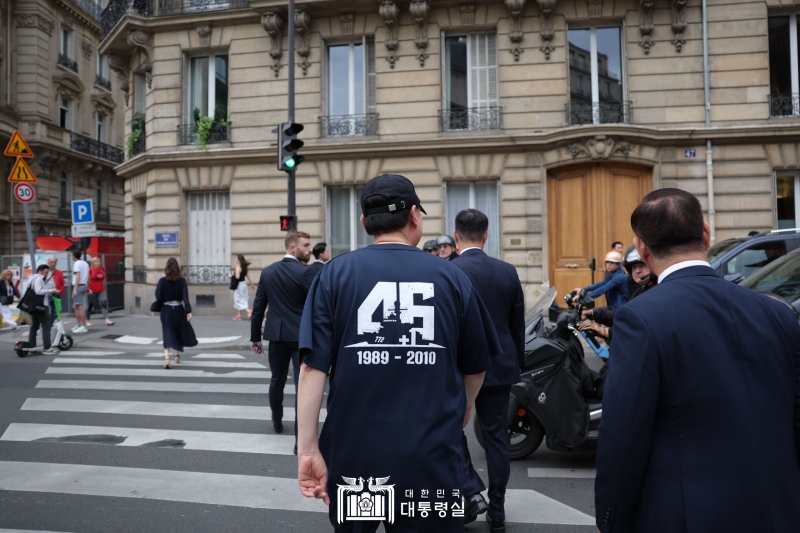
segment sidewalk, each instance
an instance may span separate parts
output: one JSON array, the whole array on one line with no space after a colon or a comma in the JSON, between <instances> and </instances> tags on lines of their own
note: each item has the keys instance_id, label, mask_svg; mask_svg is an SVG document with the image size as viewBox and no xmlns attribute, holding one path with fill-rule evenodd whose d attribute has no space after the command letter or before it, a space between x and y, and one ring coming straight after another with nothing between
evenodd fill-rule
<instances>
[{"instance_id":1,"label":"sidewalk","mask_svg":"<svg viewBox=\"0 0 800 533\"><path fill-rule=\"evenodd\" d=\"M112 326L106 326L101 314L93 314L92 321L93 325L87 333L75 334L70 331L76 324L75 317L64 317L65 332L73 338L75 349L95 348L108 350L143 349L161 350L162 330L159 316L139 315L130 315L119 311L110 313L110 319L116 323ZM250 321L245 320L240 322L231 320L231 316L193 316L191 322L199 342L197 346L186 349L189 351L249 350ZM23 324L16 333L4 326L0 332L0 344L4 345L19 340L27 341L29 326Z\"/></svg>"}]
</instances>

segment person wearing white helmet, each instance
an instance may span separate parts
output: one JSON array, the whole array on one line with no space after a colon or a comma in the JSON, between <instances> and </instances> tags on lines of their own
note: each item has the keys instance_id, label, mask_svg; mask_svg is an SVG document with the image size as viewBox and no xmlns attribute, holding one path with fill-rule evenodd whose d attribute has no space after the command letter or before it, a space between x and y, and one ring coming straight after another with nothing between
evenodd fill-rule
<instances>
[{"instance_id":1,"label":"person wearing white helmet","mask_svg":"<svg viewBox=\"0 0 800 533\"><path fill-rule=\"evenodd\" d=\"M624 272L621 268L622 255L615 251L611 251L606 254L605 261L606 275L604 280L594 284L584 287L592 298L596 298L602 295L606 295L608 306L613 309L617 309L626 303L629 298L627 279ZM580 292L582 288L575 288L573 292Z\"/></svg>"},{"instance_id":2,"label":"person wearing white helmet","mask_svg":"<svg viewBox=\"0 0 800 533\"><path fill-rule=\"evenodd\" d=\"M448 235L443 235L437 238L436 242L438 249L439 257L451 260L459 256L456 248L456 243L453 237Z\"/></svg>"}]
</instances>

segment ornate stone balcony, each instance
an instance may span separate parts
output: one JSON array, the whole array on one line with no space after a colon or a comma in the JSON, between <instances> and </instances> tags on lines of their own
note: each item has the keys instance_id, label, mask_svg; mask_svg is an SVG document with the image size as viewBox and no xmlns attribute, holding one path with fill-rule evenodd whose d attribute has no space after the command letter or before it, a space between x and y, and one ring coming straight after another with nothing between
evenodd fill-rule
<instances>
[{"instance_id":1,"label":"ornate stone balcony","mask_svg":"<svg viewBox=\"0 0 800 533\"><path fill-rule=\"evenodd\" d=\"M70 132L70 148L75 151L118 164L124 162L124 155L123 150L74 132Z\"/></svg>"},{"instance_id":2,"label":"ornate stone balcony","mask_svg":"<svg viewBox=\"0 0 800 533\"><path fill-rule=\"evenodd\" d=\"M65 67L77 73L78 73L78 66L77 62L73 59L64 54L59 54L57 63L60 65Z\"/></svg>"}]
</instances>

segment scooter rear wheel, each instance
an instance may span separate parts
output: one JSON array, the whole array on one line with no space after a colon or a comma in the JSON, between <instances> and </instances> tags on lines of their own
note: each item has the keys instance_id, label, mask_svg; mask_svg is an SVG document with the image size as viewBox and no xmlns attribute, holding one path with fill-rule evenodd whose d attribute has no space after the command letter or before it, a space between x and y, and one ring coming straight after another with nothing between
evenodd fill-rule
<instances>
[{"instance_id":1,"label":"scooter rear wheel","mask_svg":"<svg viewBox=\"0 0 800 533\"><path fill-rule=\"evenodd\" d=\"M544 439L545 431L538 419L529 411L521 409L525 413L521 417L518 411L509 422L510 459L514 460L523 459L531 454L538 449ZM473 423L474 432L479 444L484 447L482 431L477 416L475 415Z\"/></svg>"},{"instance_id":2,"label":"scooter rear wheel","mask_svg":"<svg viewBox=\"0 0 800 533\"><path fill-rule=\"evenodd\" d=\"M16 354L20 357L26 357L28 354L28 349L32 347L31 346L28 342L20 342L17 346L15 350Z\"/></svg>"},{"instance_id":3,"label":"scooter rear wheel","mask_svg":"<svg viewBox=\"0 0 800 533\"><path fill-rule=\"evenodd\" d=\"M63 351L67 351L73 347L73 341L72 337L68 335L63 335L58 345L58 348Z\"/></svg>"}]
</instances>

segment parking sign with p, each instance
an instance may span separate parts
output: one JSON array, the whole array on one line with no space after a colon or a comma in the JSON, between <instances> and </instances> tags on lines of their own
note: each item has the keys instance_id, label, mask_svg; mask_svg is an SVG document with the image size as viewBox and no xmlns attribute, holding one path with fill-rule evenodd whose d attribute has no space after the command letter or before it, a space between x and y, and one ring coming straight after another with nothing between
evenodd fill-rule
<instances>
[{"instance_id":1,"label":"parking sign with p","mask_svg":"<svg viewBox=\"0 0 800 533\"><path fill-rule=\"evenodd\" d=\"M84 199L82 200L76 200L72 201L72 216L73 224L77 225L80 224L94 224L94 213L91 199Z\"/></svg>"}]
</instances>

